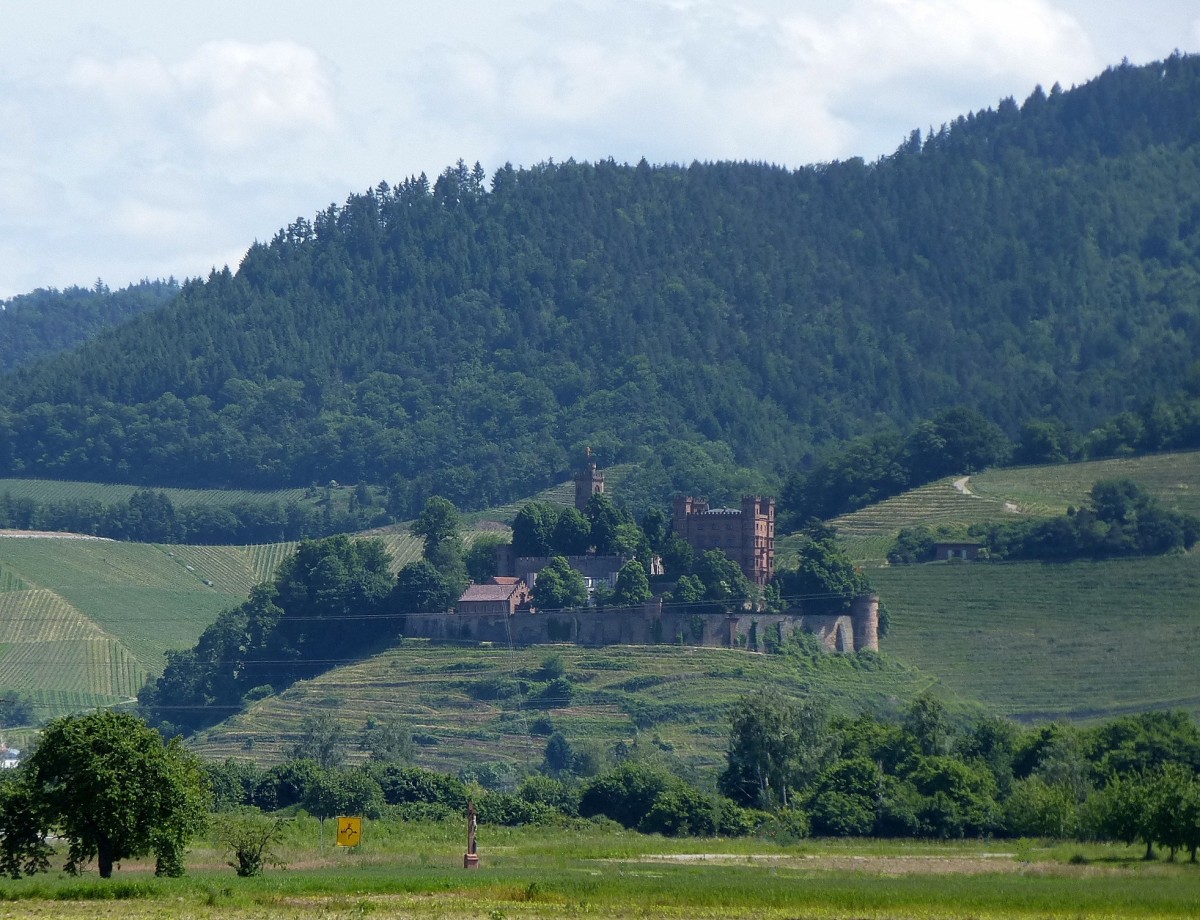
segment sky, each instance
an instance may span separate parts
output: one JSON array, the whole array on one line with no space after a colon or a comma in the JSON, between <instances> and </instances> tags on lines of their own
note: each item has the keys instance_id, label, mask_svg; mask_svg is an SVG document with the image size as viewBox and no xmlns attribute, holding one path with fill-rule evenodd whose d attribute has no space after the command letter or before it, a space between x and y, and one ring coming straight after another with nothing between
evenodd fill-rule
<instances>
[{"instance_id":1,"label":"sky","mask_svg":"<svg viewBox=\"0 0 1200 920\"><path fill-rule=\"evenodd\" d=\"M212 0L186 4L153 0L0 0L0 299L42 288L106 283L114 289L143 278L204 277L214 268L236 268L249 245L356 192L425 172L432 178L460 158L487 170L561 160L669 163L722 160L766 161L791 167L858 156L871 160L894 151L914 128L926 130L1009 97L1022 101L1037 86L1077 86L1125 58L1137 64L1200 49L1200 7L1192 0L511 0L440 2L380 0Z\"/></svg>"}]
</instances>

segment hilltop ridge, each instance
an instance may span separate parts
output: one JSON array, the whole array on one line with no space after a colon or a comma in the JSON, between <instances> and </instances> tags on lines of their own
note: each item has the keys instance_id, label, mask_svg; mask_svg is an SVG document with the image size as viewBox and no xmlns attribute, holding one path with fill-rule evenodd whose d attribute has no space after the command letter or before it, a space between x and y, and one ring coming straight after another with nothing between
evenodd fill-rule
<instances>
[{"instance_id":1,"label":"hilltop ridge","mask_svg":"<svg viewBox=\"0 0 1200 920\"><path fill-rule=\"evenodd\" d=\"M660 492L679 470L714 498L769 490L824 443L926 416L939 407L969 404L1011 432L1025 420L1052 415L1082 429L1133 404L1180 391L1194 362L1200 307L1188 293L1200 282L1200 58L1177 55L1159 64L1111 68L1082 87L1044 92L963 117L923 138L917 131L892 156L787 169L746 162L660 166L570 162L485 172L461 163L431 181L422 175L356 195L253 246L237 270L186 283L176 300L82 346L2 379L0 473L178 485L302 486L326 482L391 481L410 515L435 491L470 509L499 503L559 480L586 446L606 465L650 460Z\"/></svg>"}]
</instances>

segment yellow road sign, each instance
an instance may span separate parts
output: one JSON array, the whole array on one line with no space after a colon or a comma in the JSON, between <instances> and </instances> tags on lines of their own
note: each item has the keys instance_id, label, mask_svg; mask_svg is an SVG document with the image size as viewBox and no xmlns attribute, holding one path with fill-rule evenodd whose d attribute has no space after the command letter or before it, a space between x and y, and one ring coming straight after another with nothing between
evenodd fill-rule
<instances>
[{"instance_id":1,"label":"yellow road sign","mask_svg":"<svg viewBox=\"0 0 1200 920\"><path fill-rule=\"evenodd\" d=\"M336 842L338 846L349 847L358 846L361 841L362 831L362 817L350 817L338 816L337 821L337 831Z\"/></svg>"}]
</instances>

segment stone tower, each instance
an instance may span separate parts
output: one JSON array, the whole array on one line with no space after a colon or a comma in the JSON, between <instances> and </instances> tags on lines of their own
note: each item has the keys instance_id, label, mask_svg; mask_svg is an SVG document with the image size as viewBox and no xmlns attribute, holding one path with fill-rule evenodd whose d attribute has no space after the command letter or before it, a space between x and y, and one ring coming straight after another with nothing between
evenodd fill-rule
<instances>
[{"instance_id":1,"label":"stone tower","mask_svg":"<svg viewBox=\"0 0 1200 920\"><path fill-rule=\"evenodd\" d=\"M605 493L604 473L597 469L597 465L589 460L585 469L576 474L574 478L575 492L575 506L578 511L585 512L588 502L593 495Z\"/></svg>"}]
</instances>

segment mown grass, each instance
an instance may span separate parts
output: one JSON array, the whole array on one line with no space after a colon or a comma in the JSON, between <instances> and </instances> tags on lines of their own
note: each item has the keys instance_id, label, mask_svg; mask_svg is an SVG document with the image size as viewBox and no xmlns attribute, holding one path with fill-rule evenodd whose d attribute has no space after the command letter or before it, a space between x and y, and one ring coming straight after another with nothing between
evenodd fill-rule
<instances>
[{"instance_id":1,"label":"mown grass","mask_svg":"<svg viewBox=\"0 0 1200 920\"><path fill-rule=\"evenodd\" d=\"M1085 865L1069 865L1052 850L1017 842L914 843L901 841L806 841L786 847L759 840L669 840L585 823L516 829L480 827L481 869L467 873L461 868L462 828L456 823L368 822L360 850L319 849L317 822L303 818L291 826L278 852L293 867L252 879L235 879L216 847L200 841L189 856L190 876L178 880L153 879L144 863L124 866L112 880L35 877L2 885L0 916L238 917L552 917L586 915L600 917L948 917L1188 917L1200 910L1200 869L1191 865L1139 862L1139 848L1088 847Z\"/></svg>"},{"instance_id":2,"label":"mown grass","mask_svg":"<svg viewBox=\"0 0 1200 920\"><path fill-rule=\"evenodd\" d=\"M935 678L884 657L823 656L815 660L720 649L679 647L585 649L571 646L512 649L496 646L452 646L411 640L367 660L348 664L253 705L248 711L202 733L192 745L205 758L241 757L267 764L282 760L299 739L304 717L323 710L334 714L352 739L369 719L402 718L414 727L421 765L454 772L483 763L505 762L519 771L540 765L549 731L561 730L574 745L592 744L606 751L620 741L689 769L712 771L722 766L728 733L727 708L755 686L776 686L795 695L818 693L837 712L856 713L866 708L887 715L897 713ZM543 660L558 655L574 688L569 698L546 696L547 681L538 677Z\"/></svg>"},{"instance_id":3,"label":"mown grass","mask_svg":"<svg viewBox=\"0 0 1200 920\"><path fill-rule=\"evenodd\" d=\"M1024 719L1045 718L1095 719L1140 710L1177 707L1200 715L1200 691L1194 683L1200 651L1200 554L1060 564L935 564L885 567L869 571L890 612L891 630L884 644L889 653L938 677L945 687L964 697L979 700L996 711Z\"/></svg>"}]
</instances>

